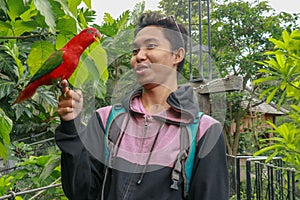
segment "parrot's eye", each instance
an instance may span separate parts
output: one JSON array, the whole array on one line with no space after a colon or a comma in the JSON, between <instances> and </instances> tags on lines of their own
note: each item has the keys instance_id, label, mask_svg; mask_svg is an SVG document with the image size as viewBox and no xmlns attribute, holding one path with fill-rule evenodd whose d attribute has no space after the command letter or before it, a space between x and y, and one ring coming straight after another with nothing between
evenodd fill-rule
<instances>
[{"instance_id":1,"label":"parrot's eye","mask_svg":"<svg viewBox=\"0 0 300 200\"><path fill-rule=\"evenodd\" d=\"M87 33L92 34L93 32L93 31L89 29L88 28Z\"/></svg>"}]
</instances>

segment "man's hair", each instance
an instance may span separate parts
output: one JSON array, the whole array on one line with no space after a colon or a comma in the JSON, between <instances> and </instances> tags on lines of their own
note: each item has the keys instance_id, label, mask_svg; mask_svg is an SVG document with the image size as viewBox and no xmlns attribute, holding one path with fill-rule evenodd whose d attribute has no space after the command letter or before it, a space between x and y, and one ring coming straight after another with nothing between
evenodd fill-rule
<instances>
[{"instance_id":1,"label":"man's hair","mask_svg":"<svg viewBox=\"0 0 300 200\"><path fill-rule=\"evenodd\" d=\"M137 27L134 32L134 37L136 37L137 33L144 28L148 26L157 26L163 28L163 33L164 35L171 44L173 52L181 47L183 47L186 53L187 49L187 32L186 28L182 25L181 24L177 24L174 17L172 16L166 16L161 14L161 13L154 11L151 12L147 12L142 14L139 19L137 26ZM185 61L185 56L184 54L184 58L178 65L177 70L179 73L182 69Z\"/></svg>"}]
</instances>

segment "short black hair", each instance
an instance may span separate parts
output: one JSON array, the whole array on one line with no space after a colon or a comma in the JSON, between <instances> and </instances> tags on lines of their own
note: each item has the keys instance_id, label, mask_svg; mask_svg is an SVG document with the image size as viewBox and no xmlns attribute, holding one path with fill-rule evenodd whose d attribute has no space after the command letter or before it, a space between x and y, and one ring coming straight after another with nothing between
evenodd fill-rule
<instances>
[{"instance_id":1,"label":"short black hair","mask_svg":"<svg viewBox=\"0 0 300 200\"><path fill-rule=\"evenodd\" d=\"M172 50L176 50L183 46L184 49L186 53L187 49L187 31L185 27L181 24L177 24L174 17L172 16L166 16L157 11L152 11L144 13L140 16L138 23L137 22L137 27L134 32L134 37L136 37L137 33L144 28L148 26L156 26L164 28L163 31L164 34L171 44L172 48ZM177 70L179 73L182 69L185 61L185 56L184 54L184 58L178 65Z\"/></svg>"}]
</instances>

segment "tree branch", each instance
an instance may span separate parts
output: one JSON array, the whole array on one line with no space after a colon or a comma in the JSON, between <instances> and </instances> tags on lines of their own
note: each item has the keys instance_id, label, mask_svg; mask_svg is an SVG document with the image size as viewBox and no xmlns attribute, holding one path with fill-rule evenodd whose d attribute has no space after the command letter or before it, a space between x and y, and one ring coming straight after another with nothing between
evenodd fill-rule
<instances>
[{"instance_id":1,"label":"tree branch","mask_svg":"<svg viewBox=\"0 0 300 200\"><path fill-rule=\"evenodd\" d=\"M34 38L42 36L39 34L32 34L34 35L19 36L0 36L0 39L23 39Z\"/></svg>"}]
</instances>

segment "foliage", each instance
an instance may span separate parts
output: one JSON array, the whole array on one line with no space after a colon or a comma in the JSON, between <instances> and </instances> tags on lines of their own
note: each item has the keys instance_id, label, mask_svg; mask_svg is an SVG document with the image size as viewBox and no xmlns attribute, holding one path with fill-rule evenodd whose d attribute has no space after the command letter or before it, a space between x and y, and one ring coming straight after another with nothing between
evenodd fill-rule
<instances>
[{"instance_id":1,"label":"foliage","mask_svg":"<svg viewBox=\"0 0 300 200\"><path fill-rule=\"evenodd\" d=\"M239 151L239 143L241 131L242 120L246 114L250 112L251 107L242 107L242 102L245 100L247 105L251 105L251 101L256 96L254 92L258 89L254 87L252 91L246 93L247 85L259 76L256 72L261 66L254 61L263 59L263 54L266 50L271 49L271 45L267 42L269 37L275 37L286 28L296 27L296 23L297 17L286 13L275 14L266 1L253 2L253 3L238 1L224 1L227 5L215 5L216 10L212 14L212 18L217 20L212 22L212 45L217 50L213 52L213 57L217 67L222 77L229 75L243 76L243 90L226 95L229 97L233 95L241 98L227 98L229 106L227 112L226 122L224 126L225 130L234 124L236 132L226 132L227 140L227 150L235 156ZM237 109L231 109L232 107Z\"/></svg>"},{"instance_id":2,"label":"foliage","mask_svg":"<svg viewBox=\"0 0 300 200\"><path fill-rule=\"evenodd\" d=\"M269 37L277 37L285 29L290 30L298 26L297 21L299 18L299 14L289 14L284 12L277 14L269 5L267 1L237 1L225 0L223 1L211 1L210 17L211 33L210 41L212 50L211 55L215 68L211 71L217 71L217 74L213 74L213 78L217 77L236 76L243 77L242 91L231 92L226 94L227 107L226 118L224 125L224 129L226 134L226 141L228 153L235 155L242 152L239 149L240 139L245 137L241 136L242 132L240 132L242 123L242 118L249 112L250 106L245 109L242 105L242 101L247 101L246 105L251 105L251 101L256 97L255 91L264 85L256 85L251 92L246 91L253 80L259 78L261 74L256 72L262 66L254 61L264 60L264 52L272 48L271 44L267 41ZM171 1L161 0L160 6L166 14L172 14L176 16L178 20L188 26L188 5L187 1ZM192 38L195 46L200 43L199 36L199 30L198 1L192 1ZM202 41L202 45L208 45L209 39L207 22L208 18L207 7L206 1L200 1L202 9L201 15ZM197 69L200 65L197 58L194 58L193 67ZM205 67L208 63L204 63L204 68L203 77L207 78L208 69ZM184 6L177 6L179 4ZM233 130L232 126L235 126Z\"/></svg>"},{"instance_id":3,"label":"foliage","mask_svg":"<svg viewBox=\"0 0 300 200\"><path fill-rule=\"evenodd\" d=\"M11 132L12 128L12 122L10 118L9 119L0 107L0 131L1 129L0 136L0 157L6 158L5 157L7 154L7 146L11 145L10 144L10 140L9 133ZM4 160L5 162L5 159Z\"/></svg>"},{"instance_id":4,"label":"foliage","mask_svg":"<svg viewBox=\"0 0 300 200\"><path fill-rule=\"evenodd\" d=\"M2 119L0 123L1 130L0 139L0 145L4 143L3 150L1 145L1 157L7 158L8 148L10 141L14 141L11 150L14 154L8 156L8 160L17 160L17 168L11 173L0 177L0 195L6 194L10 191L22 191L50 184L54 182L60 182L59 150L57 148L45 150L39 145L34 148L26 144L14 142L29 139L33 142L45 141L54 136L54 131L60 121L56 113L57 99L60 92L54 87L42 86L31 99L23 103L13 105L16 96L38 69L45 59L55 50L60 48L81 29L90 26L97 28L103 35L101 45L93 44L83 53L79 65L69 81L73 87L82 89L87 102L96 101L96 107L109 104L106 100L107 93L112 91L108 77L112 77L115 81L129 69L129 63L131 51L130 44L132 37L133 29L132 25L138 14L144 11L145 3L136 4L134 12L125 11L119 18L113 19L110 14L105 13L104 24L100 25L93 24L95 13L91 8L90 0L63 1L51 0L45 2L41 0L15 1L5 0L3 5L0 0L0 62L0 99L1 105L0 112ZM61 188L48 190L42 194L43 198L50 199L58 198L64 199ZM84 3L87 8L77 8ZM23 197L27 199L33 196L29 194ZM90 104L87 109L95 109ZM50 145L54 145L53 141L49 141ZM108 56L112 60L106 60Z\"/></svg>"},{"instance_id":5,"label":"foliage","mask_svg":"<svg viewBox=\"0 0 300 200\"><path fill-rule=\"evenodd\" d=\"M16 169L12 172L8 174L1 176L0 181L0 196L5 195L9 191L21 192L30 188L39 188L39 187L52 184L54 182L60 182L60 155L57 147L48 148L46 152L43 152L44 155L38 157L36 153L33 146L27 145L22 142L20 143L14 142L13 145L12 152L15 152L10 156L10 160L16 160ZM43 194L44 197L50 199L54 199L54 197L63 196L63 192L61 188L57 188L54 193L50 190L45 191ZM34 194L26 194L21 196L25 199L28 199ZM39 148L42 146L39 144L35 148Z\"/></svg>"},{"instance_id":6,"label":"foliage","mask_svg":"<svg viewBox=\"0 0 300 200\"><path fill-rule=\"evenodd\" d=\"M105 102L102 103L102 105L106 105L114 103L114 101L118 101L122 96L123 93L133 88L129 85L135 82L129 77L128 79L128 74L131 74L130 59L132 54L131 47L133 35L134 27L134 23L136 22L137 18L145 9L145 1L140 3L136 4L132 12L128 11L124 11L117 19L113 19L113 18L109 13L105 13L104 18L104 22L101 26L97 26L100 32L104 34L104 38L102 44L103 48L106 50L108 59L108 71L110 79L106 83L107 92Z\"/></svg>"},{"instance_id":7,"label":"foliage","mask_svg":"<svg viewBox=\"0 0 300 200\"><path fill-rule=\"evenodd\" d=\"M60 121L56 111L59 92L56 87L48 86L41 86L32 98L19 104L13 104L16 97L43 63L53 51L62 47L76 34L82 29L90 26L97 27L93 23L95 16L95 11L91 10L91 0L69 0L65 1L57 0L44 1L40 0L0 0L0 106L0 157L9 160L17 160L17 168L9 174L0 177L0 195L6 194L10 191L16 192L51 184L55 181L60 182L59 153L58 149L42 150L39 144L35 148L29 147L25 144L19 144L14 141L30 138L31 142L52 138L55 130ZM78 67L69 81L73 87L80 88L87 92L93 91L93 95L99 98L104 98L106 93L105 83L108 79L106 52L101 45L93 44L83 53ZM51 189L43 193L43 197L47 199L53 199L64 193L60 189ZM54 141L46 142L54 146ZM24 196L24 199L29 199L29 196Z\"/></svg>"},{"instance_id":8,"label":"foliage","mask_svg":"<svg viewBox=\"0 0 300 200\"><path fill-rule=\"evenodd\" d=\"M42 0L30 0L26 1L20 0L15 1L9 0L2 0L0 11L1 24L0 33L0 95L1 109L7 117L13 121L12 131L4 131L0 134L2 139L10 136L13 139L25 137L29 134L38 134L42 132L46 132L51 135L55 127L59 121L55 109L57 105L57 98L60 92L54 87L50 88L46 86L40 87L34 96L28 101L18 104L13 105L14 100L29 80L53 51L62 47L70 39L82 29L88 27L94 20L95 12L91 10L91 4L90 0L64 1L50 0L46 2ZM69 81L73 87L82 88L86 83L95 82L94 87L98 87L95 91L97 97L104 98L105 94L105 90L104 85L108 78L106 58L105 50L99 45L94 44L86 50L82 56L78 67ZM6 158L8 152L4 150L1 153L1 157ZM76 9L83 2L87 7ZM8 142L0 140L1 147Z\"/></svg>"},{"instance_id":9,"label":"foliage","mask_svg":"<svg viewBox=\"0 0 300 200\"><path fill-rule=\"evenodd\" d=\"M273 38L268 39L275 45L274 50L265 53L269 56L267 60L258 63L263 65L265 67L258 72L264 76L254 81L255 84L266 84L270 87L261 93L261 97L267 96L267 102L273 101L276 95L280 97L277 101L277 106L279 109L284 102L288 102L291 106L291 111L288 116L289 121L277 126L269 121L269 123L273 128L273 130L268 130L276 135L265 140L272 142L257 152L256 155L271 153L270 159L275 156L282 156L283 158L290 166L300 170L300 102L300 30L294 30L289 33L287 30L282 32L282 36L280 40Z\"/></svg>"}]
</instances>

